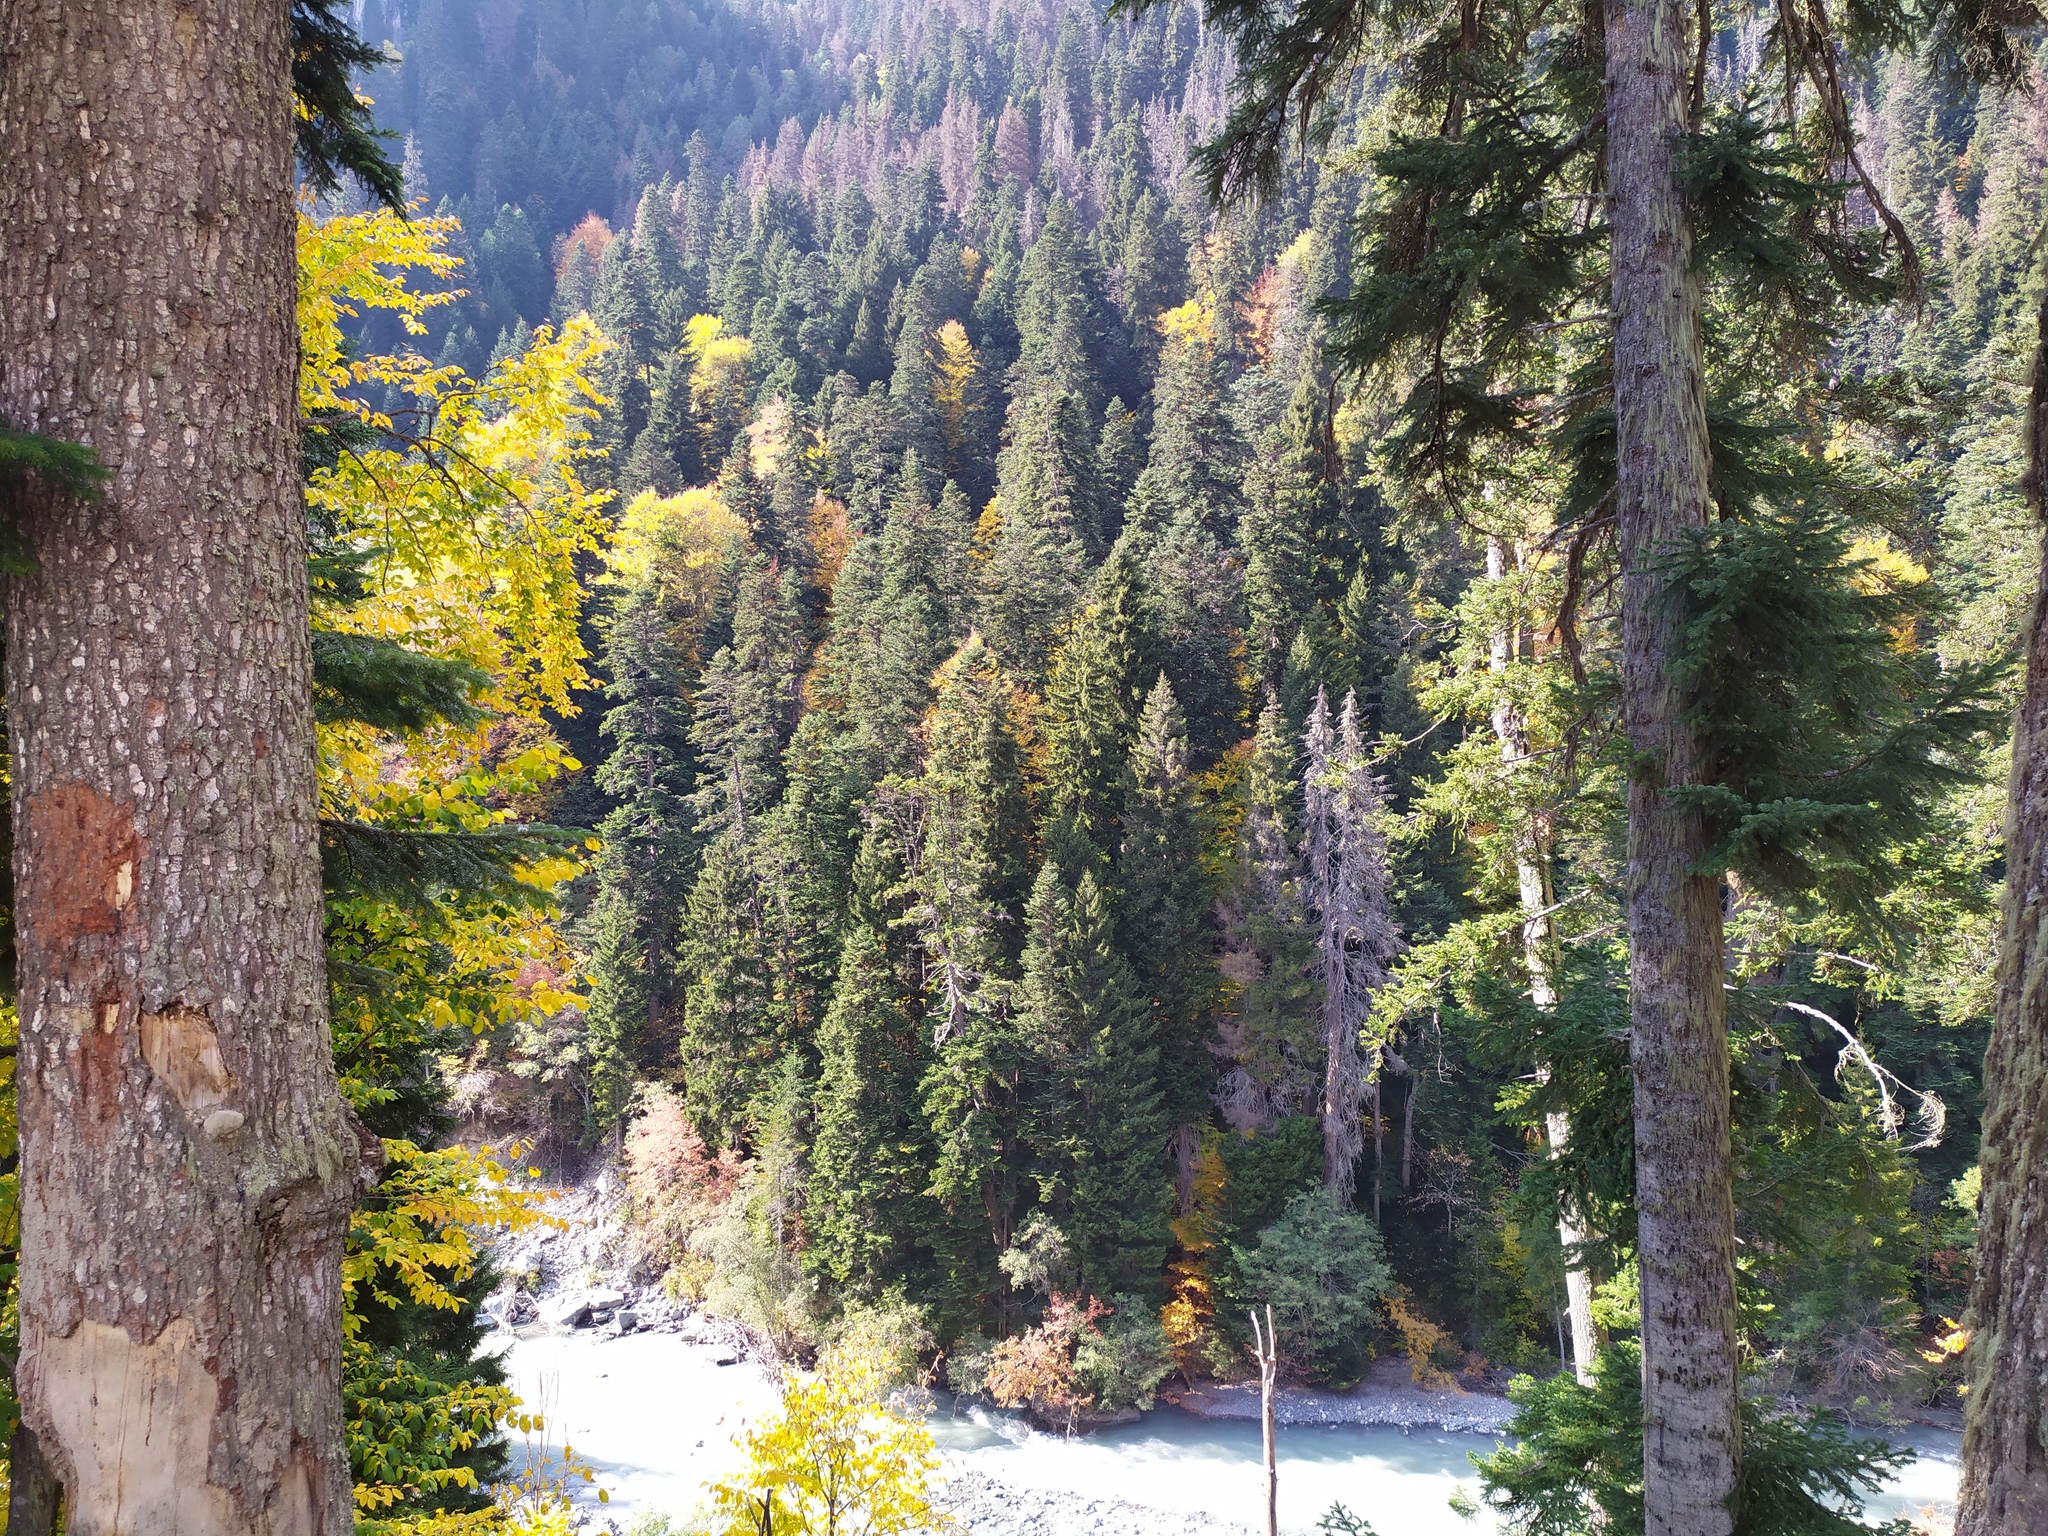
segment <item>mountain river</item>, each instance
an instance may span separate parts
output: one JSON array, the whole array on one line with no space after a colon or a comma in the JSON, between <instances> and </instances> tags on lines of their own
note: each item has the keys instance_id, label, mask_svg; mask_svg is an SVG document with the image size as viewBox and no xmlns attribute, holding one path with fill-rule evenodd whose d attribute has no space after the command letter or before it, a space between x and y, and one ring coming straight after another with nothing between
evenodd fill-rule
<instances>
[{"instance_id":1,"label":"mountain river","mask_svg":"<svg viewBox=\"0 0 2048 1536\"><path fill-rule=\"evenodd\" d=\"M1014 1416L942 1401L931 1423L950 1472L985 1492L963 1515L972 1532L1117 1530L1145 1536L1251 1531L1263 1512L1260 1435L1256 1422L1205 1418L1163 1407L1136 1424L1070 1440L1033 1431ZM772 1408L776 1393L757 1367L746 1362L721 1366L722 1350L659 1332L605 1339L586 1334L527 1337L508 1346L513 1384L528 1404L546 1414L555 1447L565 1438L611 1496L605 1510L623 1529L640 1510L686 1515L697 1505L702 1485L736 1465L733 1437L745 1423ZM1278 1433L1282 1530L1308 1533L1332 1501L1341 1501L1382 1536L1480 1536L1498 1529L1487 1513L1462 1519L1448 1503L1459 1487L1477 1492L1467 1453L1492 1449L1492 1436L1358 1425L1283 1426ZM1921 1455L1868 1511L1875 1518L1949 1507L1954 1497L1958 1437L1931 1429L1894 1435L1915 1445Z\"/></svg>"}]
</instances>

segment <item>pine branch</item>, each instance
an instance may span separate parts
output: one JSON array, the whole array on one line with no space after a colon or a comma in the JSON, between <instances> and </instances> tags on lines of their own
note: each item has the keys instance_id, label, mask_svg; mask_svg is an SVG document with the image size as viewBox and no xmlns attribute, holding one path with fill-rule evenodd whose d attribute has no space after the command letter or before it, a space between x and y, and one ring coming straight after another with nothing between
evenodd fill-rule
<instances>
[{"instance_id":1,"label":"pine branch","mask_svg":"<svg viewBox=\"0 0 2048 1536\"><path fill-rule=\"evenodd\" d=\"M401 829L325 817L321 822L323 878L328 900L375 899L414 909L432 908L447 892L460 891L466 899L501 901L522 906L548 902L548 893L520 878L523 867L561 852L584 835L576 830L536 824L511 825L474 833Z\"/></svg>"},{"instance_id":2,"label":"pine branch","mask_svg":"<svg viewBox=\"0 0 2048 1536\"><path fill-rule=\"evenodd\" d=\"M312 637L315 714L322 723L352 722L387 731L415 733L441 721L466 728L484 718L474 699L490 682L490 676L466 661L425 655L380 637L315 630Z\"/></svg>"},{"instance_id":3,"label":"pine branch","mask_svg":"<svg viewBox=\"0 0 2048 1536\"><path fill-rule=\"evenodd\" d=\"M292 0L292 83L297 106L295 136L301 175L308 186L323 194L337 191L342 175L353 176L377 201L402 214L405 210L404 179L381 145L396 138L392 131L375 128L368 102L355 92L350 74L390 62L383 50L365 45L349 23L343 0Z\"/></svg>"}]
</instances>

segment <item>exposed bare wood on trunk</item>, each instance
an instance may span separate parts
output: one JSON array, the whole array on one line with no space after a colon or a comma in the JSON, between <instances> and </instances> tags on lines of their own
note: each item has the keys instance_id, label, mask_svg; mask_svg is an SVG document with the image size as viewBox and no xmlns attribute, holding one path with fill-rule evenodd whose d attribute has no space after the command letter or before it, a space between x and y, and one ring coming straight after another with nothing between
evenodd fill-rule
<instances>
[{"instance_id":1,"label":"exposed bare wood on trunk","mask_svg":"<svg viewBox=\"0 0 2048 1536\"><path fill-rule=\"evenodd\" d=\"M22 0L0 8L0 412L15 426L87 443L114 474L103 503L87 504L31 488L18 515L38 572L6 582L6 687L12 733L21 1009L22 1352L18 1377L26 1420L65 1490L70 1532L346 1536L353 1526L340 1400L339 1252L366 1150L336 1088L327 1031L309 675L305 532L298 445L292 125L286 5L210 0Z\"/></svg>"},{"instance_id":2,"label":"exposed bare wood on trunk","mask_svg":"<svg viewBox=\"0 0 2048 1536\"><path fill-rule=\"evenodd\" d=\"M1558 1005L1558 950L1553 911L1555 900L1550 857L1550 828L1534 812L1515 828L1514 844L1524 955L1533 1004L1540 1013L1553 1013ZM1582 1384L1593 1385L1598 1339L1591 1312L1593 1281L1583 1261L1573 1262L1572 1255L1590 1236L1572 1211L1559 1212L1558 1231L1566 1262L1567 1303L1575 1374ZM1503 695L1493 708L1491 721L1506 772L1513 776L1531 757L1526 718L1511 698ZM1506 674L1512 654L1512 635L1503 625L1489 635L1489 667L1496 676ZM1550 1155L1560 1155L1570 1138L1570 1117L1559 1112L1546 1115L1546 1138ZM1488 539L1487 574L1491 581L1503 580L1508 570L1506 542L1496 535ZM1547 1080L1547 1067L1538 1068Z\"/></svg>"},{"instance_id":3,"label":"exposed bare wood on trunk","mask_svg":"<svg viewBox=\"0 0 2048 1536\"><path fill-rule=\"evenodd\" d=\"M1606 13L1608 184L1612 225L1612 300L1618 520L1622 565L1622 688L1630 764L1627 895L1642 1323L1647 1536L1728 1536L1739 1457L1728 1055L1718 883L1695 872L1706 844L1700 817L1673 804L1666 791L1700 778L1699 749L1669 667L1676 617L1667 601L1663 554L1706 519L1708 464L1698 281L1692 269L1692 232L1674 163L1688 121L1688 7L1680 0L1609 0Z\"/></svg>"},{"instance_id":4,"label":"exposed bare wood on trunk","mask_svg":"<svg viewBox=\"0 0 2048 1536\"><path fill-rule=\"evenodd\" d=\"M1994 1029L1986 1060L1978 1255L1968 1320L1972 1331L1957 1536L2033 1536L2048 1532L2048 541L2044 541L2043 560L2031 617L2023 702L2015 724L2006 826L2007 880ZM2048 298L2043 299L2028 416L2029 464L2025 486L2030 506L2048 523Z\"/></svg>"}]
</instances>

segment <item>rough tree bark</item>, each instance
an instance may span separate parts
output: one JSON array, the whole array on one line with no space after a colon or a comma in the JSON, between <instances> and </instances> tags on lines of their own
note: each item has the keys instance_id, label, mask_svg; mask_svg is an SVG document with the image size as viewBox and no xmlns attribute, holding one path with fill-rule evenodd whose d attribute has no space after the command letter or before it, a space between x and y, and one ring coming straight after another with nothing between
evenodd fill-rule
<instances>
[{"instance_id":1,"label":"rough tree bark","mask_svg":"<svg viewBox=\"0 0 2048 1536\"><path fill-rule=\"evenodd\" d=\"M1533 1006L1543 1015L1554 1012L1558 1004L1558 951L1553 910L1555 903L1548 829L1534 813L1516 829L1514 847L1525 963ZM1564 1254L1567 1302L1575 1376L1583 1385L1594 1385L1593 1366L1599 1342L1591 1311L1593 1280L1583 1261L1573 1262L1570 1255L1590 1236L1576 1216L1568 1209L1559 1211L1558 1232ZM1531 759L1527 722L1522 710L1505 694L1492 710L1491 724L1500 747L1504 772L1511 775ZM1504 624L1490 633L1489 666L1492 673L1504 676L1511 660L1512 638ZM1561 1154L1569 1140L1570 1120L1563 1112L1546 1115L1546 1137L1551 1157ZM1506 541L1494 535L1488 539L1487 574L1492 581L1504 580L1508 567Z\"/></svg>"},{"instance_id":2,"label":"rough tree bark","mask_svg":"<svg viewBox=\"0 0 2048 1536\"><path fill-rule=\"evenodd\" d=\"M1698 282L1692 270L1692 232L1674 161L1688 123L1691 7L1682 0L1608 0L1606 15L1606 118L1612 241L1612 296L1618 528L1622 565L1622 705L1631 755L1627 887L1642 1321L1646 1528L1649 1536L1728 1536L1739 1458L1728 1054L1718 882L1695 873L1706 843L1700 817L1673 804L1666 791L1700 777L1699 747L1668 664L1676 628L1660 558L1686 530L1705 525L1708 502L1708 456Z\"/></svg>"},{"instance_id":3,"label":"rough tree bark","mask_svg":"<svg viewBox=\"0 0 2048 1536\"><path fill-rule=\"evenodd\" d=\"M1957 1536L2037 1536L2048 1531L2048 540L2044 545L2028 640L2024 700L2015 724L2006 822L2007 880L1994 1029L1986 1059L1978 1255L1967 1323L1972 1331ZM2027 422L2029 461L2024 490L2036 514L2048 521L2048 297L2043 298Z\"/></svg>"},{"instance_id":4,"label":"rough tree bark","mask_svg":"<svg viewBox=\"0 0 2048 1536\"><path fill-rule=\"evenodd\" d=\"M286 4L229 0L16 0L0 9L0 412L15 426L89 444L113 474L103 501L88 504L30 486L15 513L37 571L6 581L6 682L13 750L21 1009L22 1347L18 1380L26 1420L63 1486L70 1532L343 1536L353 1528L340 1399L339 1252L367 1147L337 1093L326 1023L296 379L293 139Z\"/></svg>"}]
</instances>

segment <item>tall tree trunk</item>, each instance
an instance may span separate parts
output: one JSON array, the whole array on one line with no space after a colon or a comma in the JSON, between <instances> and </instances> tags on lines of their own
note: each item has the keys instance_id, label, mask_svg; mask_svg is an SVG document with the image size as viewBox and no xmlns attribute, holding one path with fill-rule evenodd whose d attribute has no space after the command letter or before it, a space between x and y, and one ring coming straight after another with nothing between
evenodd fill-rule
<instances>
[{"instance_id":1,"label":"tall tree trunk","mask_svg":"<svg viewBox=\"0 0 2048 1536\"><path fill-rule=\"evenodd\" d=\"M1699 287L1692 269L1692 233L1674 162L1688 120L1688 5L1681 0L1609 0L1606 17L1608 184L1612 223L1612 294L1618 528L1622 565L1623 708L1630 755L1627 899L1642 1322L1646 1530L1649 1536L1727 1536L1739 1457L1728 1056L1718 884L1695 872L1706 842L1700 817L1671 803L1666 790L1700 778L1699 750L1669 665L1676 617L1668 603L1662 557L1685 532L1706 523L1708 466Z\"/></svg>"},{"instance_id":2,"label":"tall tree trunk","mask_svg":"<svg viewBox=\"0 0 2048 1536\"><path fill-rule=\"evenodd\" d=\"M2048 1328L2048 1147L2042 1142L2048 1123L2048 540L2045 544L2028 639L2024 700L2015 724L2006 826L2007 881L1994 1030L1986 1058L1978 1254L1968 1319L1972 1332L1957 1536L2030 1536L2048 1532ZM2029 464L2024 488L2032 508L2048 522L2048 297L2043 297L2028 416Z\"/></svg>"},{"instance_id":3,"label":"tall tree trunk","mask_svg":"<svg viewBox=\"0 0 2048 1536\"><path fill-rule=\"evenodd\" d=\"M1554 897L1548 832L1533 813L1516 828L1514 847L1525 961L1533 1004L1540 1014L1553 1013L1558 1004L1558 953L1553 913ZM1558 1230L1563 1252L1574 1371L1580 1383L1591 1386L1598 1339L1591 1312L1592 1278L1583 1261L1571 1257L1590 1235L1569 1208L1559 1211ZM1511 698L1503 695L1492 711L1492 724L1507 774L1514 775L1531 757L1526 719ZM1507 673L1512 651L1511 636L1504 624L1490 633L1489 666L1496 676ZM1561 1112L1546 1115L1546 1137L1551 1157L1561 1154L1569 1140L1570 1118ZM1493 535L1488 539L1487 574L1496 583L1507 575L1506 541Z\"/></svg>"},{"instance_id":4,"label":"tall tree trunk","mask_svg":"<svg viewBox=\"0 0 2048 1536\"><path fill-rule=\"evenodd\" d=\"M113 473L103 502L85 503L31 485L15 512L36 572L6 582L6 651L20 924L21 1396L25 1419L65 1491L70 1532L346 1536L353 1524L340 1397L339 1254L367 1147L337 1092L326 1021L296 384L293 128L286 4L215 0L17 0L0 9L0 412L12 425L88 444Z\"/></svg>"}]
</instances>

